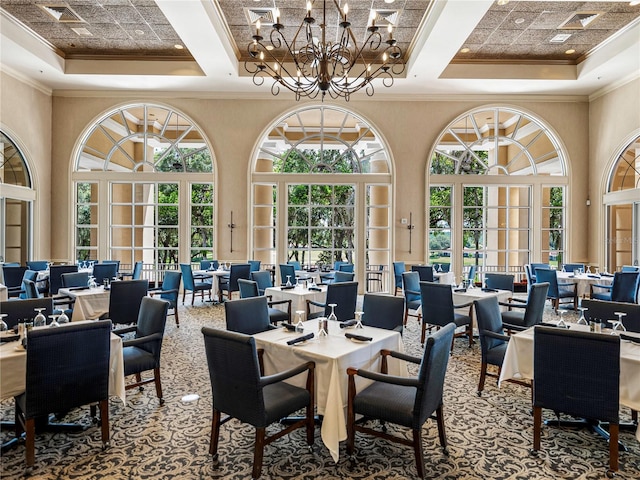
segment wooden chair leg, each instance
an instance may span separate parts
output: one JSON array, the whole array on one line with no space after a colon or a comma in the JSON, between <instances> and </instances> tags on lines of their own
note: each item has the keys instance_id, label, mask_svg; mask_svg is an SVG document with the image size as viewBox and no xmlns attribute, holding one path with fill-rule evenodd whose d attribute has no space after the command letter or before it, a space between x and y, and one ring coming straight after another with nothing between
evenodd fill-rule
<instances>
[{"instance_id":1,"label":"wooden chair leg","mask_svg":"<svg viewBox=\"0 0 640 480\"><path fill-rule=\"evenodd\" d=\"M175 317L176 325L179 329L180 324L179 323L179 318L177 304L174 309L174 315Z\"/></svg>"},{"instance_id":2,"label":"wooden chair leg","mask_svg":"<svg viewBox=\"0 0 640 480\"><path fill-rule=\"evenodd\" d=\"M160 375L160 369L158 368L154 368L154 380L157 397L159 398L161 403L164 403L162 389Z\"/></svg>"},{"instance_id":3,"label":"wooden chair leg","mask_svg":"<svg viewBox=\"0 0 640 480\"><path fill-rule=\"evenodd\" d=\"M443 407L441 404L436 410L436 417L439 437L440 443L443 449L445 454L448 454L446 434L444 420Z\"/></svg>"},{"instance_id":4,"label":"wooden chair leg","mask_svg":"<svg viewBox=\"0 0 640 480\"><path fill-rule=\"evenodd\" d=\"M413 429L413 444L416 462L417 473L419 478L424 478L424 459L422 445L421 429Z\"/></svg>"},{"instance_id":5,"label":"wooden chair leg","mask_svg":"<svg viewBox=\"0 0 640 480\"><path fill-rule=\"evenodd\" d=\"M609 469L613 472L617 471L619 467L618 463L619 457L618 441L619 441L619 424L610 424L609 431L610 436L609 441Z\"/></svg>"},{"instance_id":6,"label":"wooden chair leg","mask_svg":"<svg viewBox=\"0 0 640 480\"><path fill-rule=\"evenodd\" d=\"M541 436L542 411L541 407L537 407L533 406L534 421L533 444L533 450L536 451L540 450Z\"/></svg>"},{"instance_id":7,"label":"wooden chair leg","mask_svg":"<svg viewBox=\"0 0 640 480\"><path fill-rule=\"evenodd\" d=\"M25 445L26 455L26 464L28 468L33 467L35 460L35 418L30 418L25 421L26 441Z\"/></svg>"},{"instance_id":8,"label":"wooden chair leg","mask_svg":"<svg viewBox=\"0 0 640 480\"><path fill-rule=\"evenodd\" d=\"M424 345L426 338L426 323L425 321L421 321L421 346L425 346Z\"/></svg>"},{"instance_id":9,"label":"wooden chair leg","mask_svg":"<svg viewBox=\"0 0 640 480\"><path fill-rule=\"evenodd\" d=\"M195 289L193 292L192 290L192 297L191 306L195 305L194 304L195 297L196 293Z\"/></svg>"},{"instance_id":10,"label":"wooden chair leg","mask_svg":"<svg viewBox=\"0 0 640 480\"><path fill-rule=\"evenodd\" d=\"M252 479L257 479L260 477L261 473L263 458L263 453L264 449L266 432L264 428L256 428L256 437L254 451L254 460L252 474Z\"/></svg>"},{"instance_id":11,"label":"wooden chair leg","mask_svg":"<svg viewBox=\"0 0 640 480\"><path fill-rule=\"evenodd\" d=\"M219 436L220 426L221 414L219 410L214 409L213 411L210 442L209 453L212 455L217 456L218 445L219 441Z\"/></svg>"},{"instance_id":12,"label":"wooden chair leg","mask_svg":"<svg viewBox=\"0 0 640 480\"><path fill-rule=\"evenodd\" d=\"M101 437L103 445L106 445L109 441L110 437L109 426L109 411L108 400L106 399L99 402L100 415L101 423Z\"/></svg>"},{"instance_id":13,"label":"wooden chair leg","mask_svg":"<svg viewBox=\"0 0 640 480\"><path fill-rule=\"evenodd\" d=\"M486 377L487 363L483 361L481 364L480 377L478 386L477 395L480 396L484 388Z\"/></svg>"},{"instance_id":14,"label":"wooden chair leg","mask_svg":"<svg viewBox=\"0 0 640 480\"><path fill-rule=\"evenodd\" d=\"M183 292L182 302L184 306L184 304L186 295L186 289L184 289Z\"/></svg>"}]
</instances>

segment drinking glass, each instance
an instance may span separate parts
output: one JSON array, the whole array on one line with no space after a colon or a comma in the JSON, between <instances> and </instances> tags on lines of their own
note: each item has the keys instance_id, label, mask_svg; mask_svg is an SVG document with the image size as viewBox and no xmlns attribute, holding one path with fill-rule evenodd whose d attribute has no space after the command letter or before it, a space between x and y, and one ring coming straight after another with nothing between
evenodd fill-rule
<instances>
[{"instance_id":1,"label":"drinking glass","mask_svg":"<svg viewBox=\"0 0 640 480\"><path fill-rule=\"evenodd\" d=\"M287 279L286 286L288 287L292 286L291 280L291 276L290 275L286 275Z\"/></svg>"},{"instance_id":2,"label":"drinking glass","mask_svg":"<svg viewBox=\"0 0 640 480\"><path fill-rule=\"evenodd\" d=\"M298 310L296 311L297 319L296 328L296 332L301 333L305 332L304 331L303 316L305 312L302 310Z\"/></svg>"},{"instance_id":3,"label":"drinking glass","mask_svg":"<svg viewBox=\"0 0 640 480\"><path fill-rule=\"evenodd\" d=\"M92 275L90 276L89 277L88 286L92 289L97 288L97 284L93 275Z\"/></svg>"},{"instance_id":4,"label":"drinking glass","mask_svg":"<svg viewBox=\"0 0 640 480\"><path fill-rule=\"evenodd\" d=\"M64 324L69 322L69 318L63 310L59 316L58 321L59 324Z\"/></svg>"},{"instance_id":5,"label":"drinking glass","mask_svg":"<svg viewBox=\"0 0 640 480\"><path fill-rule=\"evenodd\" d=\"M615 334L620 332L621 331L626 331L626 327L625 329L623 322L623 317L627 315L626 313L622 312L614 312L614 314L618 316L618 320L608 320L608 322L612 324L612 334Z\"/></svg>"},{"instance_id":6,"label":"drinking glass","mask_svg":"<svg viewBox=\"0 0 640 480\"><path fill-rule=\"evenodd\" d=\"M59 327L60 325L57 320L58 320L59 314L52 314L54 315L49 315L49 318L53 319L49 325L49 327Z\"/></svg>"},{"instance_id":7,"label":"drinking glass","mask_svg":"<svg viewBox=\"0 0 640 480\"><path fill-rule=\"evenodd\" d=\"M318 336L320 337L327 336L328 334L327 329L328 331L327 321L327 317L322 316L324 317L319 317L318 322Z\"/></svg>"},{"instance_id":8,"label":"drinking glass","mask_svg":"<svg viewBox=\"0 0 640 480\"><path fill-rule=\"evenodd\" d=\"M356 323L355 328L363 328L362 319L364 311L356 311L355 314Z\"/></svg>"},{"instance_id":9,"label":"drinking glass","mask_svg":"<svg viewBox=\"0 0 640 480\"><path fill-rule=\"evenodd\" d=\"M0 314L0 332L4 332L8 330L8 326L6 322L5 323L4 318L8 316L8 314L2 313L4 314Z\"/></svg>"},{"instance_id":10,"label":"drinking glass","mask_svg":"<svg viewBox=\"0 0 640 480\"><path fill-rule=\"evenodd\" d=\"M586 274L591 274L591 271L590 266L587 266L586 269Z\"/></svg>"},{"instance_id":11,"label":"drinking glass","mask_svg":"<svg viewBox=\"0 0 640 480\"><path fill-rule=\"evenodd\" d=\"M331 307L331 312L328 318L329 321L337 322L337 316L335 315L335 311L334 311L337 304L333 303L332 304L328 304L329 307Z\"/></svg>"},{"instance_id":12,"label":"drinking glass","mask_svg":"<svg viewBox=\"0 0 640 480\"><path fill-rule=\"evenodd\" d=\"M568 325L565 323L564 318L564 314L567 312L563 310L559 310L560 317L560 321L558 322L557 326L563 328L568 328Z\"/></svg>"},{"instance_id":13,"label":"drinking glass","mask_svg":"<svg viewBox=\"0 0 640 480\"><path fill-rule=\"evenodd\" d=\"M585 307L580 306L579 309L581 311L580 316L577 322L577 324L582 325L588 325L588 323L585 317L584 312L589 309Z\"/></svg>"},{"instance_id":14,"label":"drinking glass","mask_svg":"<svg viewBox=\"0 0 640 480\"><path fill-rule=\"evenodd\" d=\"M34 310L38 312L34 319L33 323L34 327L42 327L46 325L46 318L42 312L46 308L35 308Z\"/></svg>"}]
</instances>

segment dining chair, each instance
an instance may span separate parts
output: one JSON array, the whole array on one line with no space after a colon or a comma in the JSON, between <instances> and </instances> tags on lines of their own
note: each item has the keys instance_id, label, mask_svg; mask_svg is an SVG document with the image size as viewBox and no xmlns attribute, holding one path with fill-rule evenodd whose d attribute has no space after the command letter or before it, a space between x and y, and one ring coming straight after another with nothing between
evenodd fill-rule
<instances>
[{"instance_id":1,"label":"dining chair","mask_svg":"<svg viewBox=\"0 0 640 480\"><path fill-rule=\"evenodd\" d=\"M549 264L541 263L530 263L529 265L531 277L531 284L536 283L541 283L541 282L537 280L536 274L536 270L540 269L544 269L548 270L551 268Z\"/></svg>"},{"instance_id":2,"label":"dining chair","mask_svg":"<svg viewBox=\"0 0 640 480\"><path fill-rule=\"evenodd\" d=\"M257 479L261 476L264 447L281 437L299 428L306 428L306 443L310 449L314 442L314 405L315 401L314 378L315 362L307 362L267 377L261 375L254 337L244 334L207 327L202 327L212 394L212 422L209 452L217 462L220 427L230 419L234 418L255 428L255 439L252 478ZM268 426L277 422L282 418L304 408L306 414L299 420L269 435L267 431ZM307 371L305 387L298 387L285 382L286 380ZM228 301L225 307L232 303L251 301L256 299ZM223 420L222 413L228 414ZM257 299L266 300L263 296Z\"/></svg>"},{"instance_id":3,"label":"dining chair","mask_svg":"<svg viewBox=\"0 0 640 480\"><path fill-rule=\"evenodd\" d=\"M638 303L638 291L640 287L640 272L615 272L611 285L597 284L591 284L590 298L604 300L619 302L634 303Z\"/></svg>"},{"instance_id":4,"label":"dining chair","mask_svg":"<svg viewBox=\"0 0 640 480\"><path fill-rule=\"evenodd\" d=\"M101 438L103 447L109 443L109 420L108 395L111 321L97 321L83 324L70 324L55 328L33 329L27 333L28 351L26 358L26 381L24 393L15 397L16 438L19 438L24 430L25 438L26 464L29 472L35 463L35 450L36 418L47 417L53 412L67 412L74 408L90 404L99 404L101 427Z\"/></svg>"},{"instance_id":5,"label":"dining chair","mask_svg":"<svg viewBox=\"0 0 640 480\"><path fill-rule=\"evenodd\" d=\"M355 319L355 314L358 292L358 282L352 282L330 283L327 287L326 299L324 303L306 299L307 311L307 319L315 318L323 316L328 317L332 311L331 304L336 304L334 311L338 321L343 321ZM311 311L311 306L320 307L323 311L312 313Z\"/></svg>"},{"instance_id":6,"label":"dining chair","mask_svg":"<svg viewBox=\"0 0 640 480\"><path fill-rule=\"evenodd\" d=\"M149 289L148 294L151 296L159 295L160 299L169 302L168 310L173 310L173 314L175 318L177 329L180 326L178 308L178 296L182 275L183 274L179 271L168 270L170 271L165 271L162 284L160 288Z\"/></svg>"},{"instance_id":7,"label":"dining chair","mask_svg":"<svg viewBox=\"0 0 640 480\"><path fill-rule=\"evenodd\" d=\"M402 272L404 298L405 302L405 311L403 325L407 326L408 317L412 316L417 318L419 323L422 322L422 316L420 312L421 305L420 284L419 273L415 271ZM409 313L413 311L416 313Z\"/></svg>"},{"instance_id":8,"label":"dining chair","mask_svg":"<svg viewBox=\"0 0 640 480\"><path fill-rule=\"evenodd\" d=\"M468 270L467 273L467 279L470 285L471 284L475 284L475 279L476 275L477 267L476 265L470 265Z\"/></svg>"},{"instance_id":9,"label":"dining chair","mask_svg":"<svg viewBox=\"0 0 640 480\"><path fill-rule=\"evenodd\" d=\"M289 264L279 264L280 278L281 285L285 285L289 280L294 285L296 281L295 269L293 265Z\"/></svg>"},{"instance_id":10,"label":"dining chair","mask_svg":"<svg viewBox=\"0 0 640 480\"><path fill-rule=\"evenodd\" d=\"M279 322L291 322L291 308L292 302L290 299L286 300L272 301L270 297L267 297L268 313L269 319L272 324L276 324ZM240 296L240 298L250 298L265 295L259 293L259 288L257 282L253 280L239 279L238 281ZM277 308L273 308L275 305L286 305L286 310L281 310Z\"/></svg>"},{"instance_id":11,"label":"dining chair","mask_svg":"<svg viewBox=\"0 0 640 480\"><path fill-rule=\"evenodd\" d=\"M619 409L620 370L620 337L616 335L607 335L550 327L536 326L534 334L533 423L533 454L537 453L541 447L542 408L551 410L557 414L565 413L573 417L586 419L588 424L598 421L609 422L609 467L606 475L611 477L618 469ZM598 374L584 374L587 372L598 372Z\"/></svg>"},{"instance_id":12,"label":"dining chair","mask_svg":"<svg viewBox=\"0 0 640 480\"><path fill-rule=\"evenodd\" d=\"M450 285L431 282L420 282L420 289L422 309L422 321L421 346L425 344L426 329L427 325L434 326L438 329L451 323L457 327L465 327L464 332L454 333L454 338L462 336L467 336L470 348L473 343L473 331L470 313L471 302L455 305L453 301L453 292ZM458 313L454 310L461 308L469 308L469 314L464 314ZM453 350L453 341L451 345L451 350Z\"/></svg>"},{"instance_id":13,"label":"dining chair","mask_svg":"<svg viewBox=\"0 0 640 480\"><path fill-rule=\"evenodd\" d=\"M383 294L365 293L363 299L363 312L362 323L366 325L384 329L397 331L403 334L404 306L404 300L400 297Z\"/></svg>"},{"instance_id":14,"label":"dining chair","mask_svg":"<svg viewBox=\"0 0 640 480\"><path fill-rule=\"evenodd\" d=\"M31 281L35 284L37 280L38 272L28 269L24 271L18 297L22 299L27 298L35 298L33 297L27 297L26 289L25 285L25 281Z\"/></svg>"},{"instance_id":15,"label":"dining chair","mask_svg":"<svg viewBox=\"0 0 640 480\"><path fill-rule=\"evenodd\" d=\"M258 271L260 270L261 262L260 260L247 260L247 262L250 266L250 272Z\"/></svg>"},{"instance_id":16,"label":"dining chair","mask_svg":"<svg viewBox=\"0 0 640 480\"><path fill-rule=\"evenodd\" d=\"M166 318L169 305L167 301L146 296L142 300L140 306L133 339L125 339L123 343L124 377L135 375L135 381L126 385L125 390L139 388L142 392L142 386L149 383L154 383L157 396L160 404L164 403L160 374L161 351L166 323ZM153 375L149 378L143 378L141 373L152 371Z\"/></svg>"},{"instance_id":17,"label":"dining chair","mask_svg":"<svg viewBox=\"0 0 640 480\"><path fill-rule=\"evenodd\" d=\"M192 292L192 298L191 305L193 306L196 293L200 292L202 301L204 301L204 293L208 292L210 300L211 298L212 283L205 281L203 276L197 282L194 278L193 272L190 264L184 264L180 263L180 269L182 274L183 290L183 295L182 302L184 305L185 298L187 291Z\"/></svg>"},{"instance_id":18,"label":"dining chair","mask_svg":"<svg viewBox=\"0 0 640 480\"><path fill-rule=\"evenodd\" d=\"M422 425L435 413L441 447L448 454L443 411L443 393L445 377L449 358L449 349L453 339L454 325L449 324L428 338L422 358L413 357L404 353L381 350L382 362L381 374L351 367L347 369L348 380L347 431L347 453L353 457L356 431L413 447L418 477L424 478L424 459L422 439L423 430ZM356 422L356 415L361 415L366 419L377 419L385 423L391 423L412 429L412 440L390 434ZM418 376L409 378L387 375L387 360L389 356L419 365ZM357 391L355 376L372 381L369 386Z\"/></svg>"},{"instance_id":19,"label":"dining chair","mask_svg":"<svg viewBox=\"0 0 640 480\"><path fill-rule=\"evenodd\" d=\"M36 313L35 309L40 308L44 308L43 315L48 318L53 312L53 297L43 297L41 296L37 298L21 299L13 299L0 302L0 313L8 315L3 319L7 325L9 330L13 329L17 324L25 318L31 318L35 317Z\"/></svg>"},{"instance_id":20,"label":"dining chair","mask_svg":"<svg viewBox=\"0 0 640 480\"><path fill-rule=\"evenodd\" d=\"M19 297L22 292L23 294L22 283L24 273L29 269L25 266L11 266L3 265L3 284L7 287L8 297Z\"/></svg>"},{"instance_id":21,"label":"dining chair","mask_svg":"<svg viewBox=\"0 0 640 480\"><path fill-rule=\"evenodd\" d=\"M116 328L113 332L119 335L136 330L142 301L146 296L148 292L148 279L141 280L127 280L115 281L111 283L109 295L109 311L101 317L110 319Z\"/></svg>"},{"instance_id":22,"label":"dining chair","mask_svg":"<svg viewBox=\"0 0 640 480\"><path fill-rule=\"evenodd\" d=\"M485 287L493 289L506 290L514 293L514 275L510 274L486 273L485 276Z\"/></svg>"},{"instance_id":23,"label":"dining chair","mask_svg":"<svg viewBox=\"0 0 640 480\"><path fill-rule=\"evenodd\" d=\"M383 281L385 265L381 264L374 269L373 266L370 266L366 273L366 279L367 291L370 292L374 291L374 285L377 285L377 291L383 291Z\"/></svg>"},{"instance_id":24,"label":"dining chair","mask_svg":"<svg viewBox=\"0 0 640 480\"><path fill-rule=\"evenodd\" d=\"M58 295L58 291L62 286L62 274L78 272L78 268L77 263L73 265L51 265L49 271L49 295L54 296Z\"/></svg>"},{"instance_id":25,"label":"dining chair","mask_svg":"<svg viewBox=\"0 0 640 480\"><path fill-rule=\"evenodd\" d=\"M625 302L617 302L595 299L589 299L583 298L580 305L586 309L584 313L587 321L607 324L607 320L618 320L617 312L621 312L626 314L622 319L625 330L633 332L640 333L640 304Z\"/></svg>"},{"instance_id":26,"label":"dining chair","mask_svg":"<svg viewBox=\"0 0 640 480\"><path fill-rule=\"evenodd\" d=\"M393 262L394 280L395 288L394 295L397 295L399 290L402 290L403 286L402 274L404 273L406 269L405 262Z\"/></svg>"},{"instance_id":27,"label":"dining chair","mask_svg":"<svg viewBox=\"0 0 640 480\"><path fill-rule=\"evenodd\" d=\"M346 262L340 262L336 271L337 272L342 272L353 273L354 271L354 264Z\"/></svg>"},{"instance_id":28,"label":"dining chair","mask_svg":"<svg viewBox=\"0 0 640 480\"><path fill-rule=\"evenodd\" d=\"M338 271L334 273L334 277L331 283L335 283L350 282L354 281L355 273L352 272Z\"/></svg>"},{"instance_id":29,"label":"dining chair","mask_svg":"<svg viewBox=\"0 0 640 480\"><path fill-rule=\"evenodd\" d=\"M200 260L199 265L200 270L217 270L219 267L219 261L217 260Z\"/></svg>"},{"instance_id":30,"label":"dining chair","mask_svg":"<svg viewBox=\"0 0 640 480\"><path fill-rule=\"evenodd\" d=\"M225 318L227 330L241 333L249 335L253 335L257 333L276 328L271 322L269 317L267 296L257 296L232 300L225 303Z\"/></svg>"},{"instance_id":31,"label":"dining chair","mask_svg":"<svg viewBox=\"0 0 640 480\"><path fill-rule=\"evenodd\" d=\"M549 284L547 283L537 283L532 285L528 293L527 301L515 298L508 302L499 302L499 304L508 308L508 310L502 312L502 322L506 331L522 331L527 329L542 322ZM513 310L514 308L519 310Z\"/></svg>"},{"instance_id":32,"label":"dining chair","mask_svg":"<svg viewBox=\"0 0 640 480\"><path fill-rule=\"evenodd\" d=\"M250 276L250 264L231 264L228 280L224 277L219 277L219 290L218 295L220 301L224 301L225 292L227 299L231 300L233 292L239 292L238 279L244 279L249 280Z\"/></svg>"},{"instance_id":33,"label":"dining chair","mask_svg":"<svg viewBox=\"0 0 640 480\"><path fill-rule=\"evenodd\" d=\"M130 272L119 272L119 276L122 278L129 277L133 280L138 280L142 278L142 275L144 263L143 261L136 261L134 264L134 269Z\"/></svg>"},{"instance_id":34,"label":"dining chair","mask_svg":"<svg viewBox=\"0 0 640 480\"><path fill-rule=\"evenodd\" d=\"M433 273L433 266L429 265L411 265L411 271L418 272L420 281L434 282L435 281Z\"/></svg>"},{"instance_id":35,"label":"dining chair","mask_svg":"<svg viewBox=\"0 0 640 480\"><path fill-rule=\"evenodd\" d=\"M569 299L573 305L573 309L577 311L578 303L577 284L571 282L565 283L561 283L558 281L557 272L554 270L546 269L536 270L537 283L549 283L547 298L551 300L555 313L558 314L558 309L563 299Z\"/></svg>"},{"instance_id":36,"label":"dining chair","mask_svg":"<svg viewBox=\"0 0 640 480\"><path fill-rule=\"evenodd\" d=\"M119 265L116 263L101 263L99 264L94 264L92 275L94 278L97 285L103 285L105 279L114 280L112 279L117 278L117 274Z\"/></svg>"},{"instance_id":37,"label":"dining chair","mask_svg":"<svg viewBox=\"0 0 640 480\"><path fill-rule=\"evenodd\" d=\"M566 263L568 264L563 264L562 267L563 271L572 273L576 270L580 270L585 273L585 265L581 263Z\"/></svg>"},{"instance_id":38,"label":"dining chair","mask_svg":"<svg viewBox=\"0 0 640 480\"><path fill-rule=\"evenodd\" d=\"M258 271L250 272L250 279L255 281L257 283L259 295L264 295L266 288L270 288L273 287L271 276L271 272L264 270Z\"/></svg>"},{"instance_id":39,"label":"dining chair","mask_svg":"<svg viewBox=\"0 0 640 480\"><path fill-rule=\"evenodd\" d=\"M71 318L73 314L73 300L53 298L53 311L50 313L54 315L59 315L63 313L69 318ZM30 300L44 298L41 292L39 291L35 282L31 280L26 279L23 281L24 289L24 298L16 299L12 301L20 301L28 299ZM35 317L35 313L34 313L27 318Z\"/></svg>"},{"instance_id":40,"label":"dining chair","mask_svg":"<svg viewBox=\"0 0 640 480\"><path fill-rule=\"evenodd\" d=\"M76 272L66 273L61 275L61 279L62 287L66 288L81 287L87 287L89 280L89 273L82 271L84 272Z\"/></svg>"},{"instance_id":41,"label":"dining chair","mask_svg":"<svg viewBox=\"0 0 640 480\"><path fill-rule=\"evenodd\" d=\"M29 261L26 261L26 265L29 270L38 271L44 271L48 269L49 267L49 262L45 260L33 260Z\"/></svg>"},{"instance_id":42,"label":"dining chair","mask_svg":"<svg viewBox=\"0 0 640 480\"><path fill-rule=\"evenodd\" d=\"M640 266L634 265L623 265L621 268L621 272L625 273L630 272L640 272Z\"/></svg>"},{"instance_id":43,"label":"dining chair","mask_svg":"<svg viewBox=\"0 0 640 480\"><path fill-rule=\"evenodd\" d=\"M302 269L301 265L299 261L289 261L286 263L293 266L295 271L301 271Z\"/></svg>"}]
</instances>

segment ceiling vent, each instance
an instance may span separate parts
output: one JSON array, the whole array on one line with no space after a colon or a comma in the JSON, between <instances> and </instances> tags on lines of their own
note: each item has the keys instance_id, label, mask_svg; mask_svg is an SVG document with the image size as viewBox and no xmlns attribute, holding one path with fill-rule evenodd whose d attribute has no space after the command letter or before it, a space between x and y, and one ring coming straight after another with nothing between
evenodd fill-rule
<instances>
[{"instance_id":1,"label":"ceiling vent","mask_svg":"<svg viewBox=\"0 0 640 480\"><path fill-rule=\"evenodd\" d=\"M398 10L373 10L375 13L375 19L376 25L381 26L385 26L389 24L396 27L400 11Z\"/></svg>"},{"instance_id":2,"label":"ceiling vent","mask_svg":"<svg viewBox=\"0 0 640 480\"><path fill-rule=\"evenodd\" d=\"M252 27L259 19L262 25L271 25L275 23L275 9L271 8L244 8L245 15L249 23Z\"/></svg>"},{"instance_id":3,"label":"ceiling vent","mask_svg":"<svg viewBox=\"0 0 640 480\"><path fill-rule=\"evenodd\" d=\"M564 33L566 34L558 34L551 38L550 43L558 44L566 42L572 35L573 34L568 34Z\"/></svg>"},{"instance_id":4,"label":"ceiling vent","mask_svg":"<svg viewBox=\"0 0 640 480\"><path fill-rule=\"evenodd\" d=\"M80 28L71 28L71 30L75 32L78 36L83 37L90 37L94 35L88 30L89 29L82 27L78 27Z\"/></svg>"},{"instance_id":5,"label":"ceiling vent","mask_svg":"<svg viewBox=\"0 0 640 480\"><path fill-rule=\"evenodd\" d=\"M591 11L589 12L577 12L575 13L558 27L558 29L576 29L580 30L585 28L605 12L599 12Z\"/></svg>"},{"instance_id":6,"label":"ceiling vent","mask_svg":"<svg viewBox=\"0 0 640 480\"><path fill-rule=\"evenodd\" d=\"M59 22L67 23L72 22L80 22L84 23L84 20L77 14L68 6L63 4L49 5L44 4L40 4L39 7L40 7Z\"/></svg>"}]
</instances>

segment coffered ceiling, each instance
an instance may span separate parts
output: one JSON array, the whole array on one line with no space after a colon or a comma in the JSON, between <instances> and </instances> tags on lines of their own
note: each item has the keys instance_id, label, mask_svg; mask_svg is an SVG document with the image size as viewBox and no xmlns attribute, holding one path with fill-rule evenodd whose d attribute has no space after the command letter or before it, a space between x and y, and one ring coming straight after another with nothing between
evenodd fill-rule
<instances>
[{"instance_id":1,"label":"coffered ceiling","mask_svg":"<svg viewBox=\"0 0 640 480\"><path fill-rule=\"evenodd\" d=\"M268 95L269 87L256 88L242 68L259 18L263 34L266 38L278 6L286 35L294 35L306 13L306 0L54 0L50 1L0 0L0 66L9 72L29 78L53 90L123 90L192 91L207 94ZM393 24L393 35L402 49L407 66L404 78L398 78L392 88L376 87L376 95L387 96L449 94L544 94L589 95L609 85L640 75L640 5L631 5L629 1L510 1L503 5L487 0L335 0L341 7L347 2L355 40L362 42L372 9L379 25ZM340 20L333 0L327 0L327 37L336 38ZM322 21L322 0L313 0L312 13L316 20L312 31L317 32Z\"/></svg>"}]
</instances>

